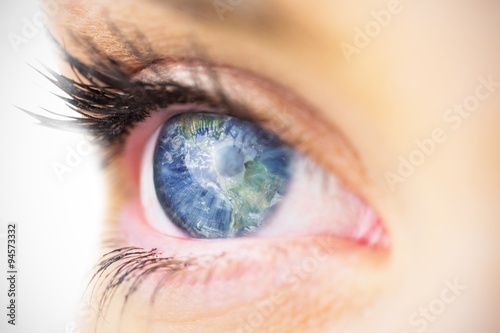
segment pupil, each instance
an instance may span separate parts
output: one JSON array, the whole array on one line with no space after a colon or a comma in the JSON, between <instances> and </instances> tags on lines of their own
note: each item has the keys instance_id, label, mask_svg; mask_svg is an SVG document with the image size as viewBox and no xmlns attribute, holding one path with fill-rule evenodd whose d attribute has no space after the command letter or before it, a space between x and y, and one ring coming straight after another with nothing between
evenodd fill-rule
<instances>
[{"instance_id":1,"label":"pupil","mask_svg":"<svg viewBox=\"0 0 500 333\"><path fill-rule=\"evenodd\" d=\"M222 176L231 177L236 175L240 173L244 170L244 156L240 149L236 147L232 146L226 146L221 149L217 152L216 165L217 169Z\"/></svg>"}]
</instances>

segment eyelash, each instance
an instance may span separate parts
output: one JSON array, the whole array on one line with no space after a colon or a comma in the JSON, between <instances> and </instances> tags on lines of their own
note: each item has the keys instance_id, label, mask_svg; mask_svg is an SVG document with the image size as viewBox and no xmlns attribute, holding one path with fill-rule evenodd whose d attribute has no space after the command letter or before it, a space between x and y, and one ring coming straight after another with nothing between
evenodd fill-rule
<instances>
[{"instance_id":1,"label":"eyelash","mask_svg":"<svg viewBox=\"0 0 500 333\"><path fill-rule=\"evenodd\" d=\"M80 117L62 115L46 110L50 113L64 118L52 118L21 109L48 127L88 133L99 146L106 148L114 146L121 148L131 129L137 124L148 118L154 110L163 109L176 104L190 104L219 109L225 113L243 118L249 118L251 114L240 105L231 101L217 82L217 78L215 72L211 70L211 64L197 59L187 60L187 63L205 68L210 75L215 87L215 94L211 94L198 87L186 86L172 80L153 84L132 80L132 70L122 63L105 55L89 40L85 39L81 41L82 45L87 45L89 53L93 55L91 61L92 65L87 65L74 57L52 37L54 42L62 54L62 59L68 63L77 80L71 79L44 66L48 74L38 71L69 97L59 96L73 112L77 113ZM140 60L144 67L154 64L156 60L146 60L145 56L136 51L136 57ZM120 149L113 149L113 154L119 153ZM137 50L134 46L129 46L132 51Z\"/></svg>"},{"instance_id":2,"label":"eyelash","mask_svg":"<svg viewBox=\"0 0 500 333\"><path fill-rule=\"evenodd\" d=\"M105 310L117 288L123 284L128 283L129 287L125 295L121 313L123 313L130 297L140 287L141 283L149 276L156 273L165 273L161 281L178 272L190 268L195 268L208 267L214 258L208 258L210 262L206 262L198 258L184 258L162 257L155 248L148 251L142 248L134 247L124 247L112 251L105 254L97 265L97 269L89 282L89 286L94 283L94 287L90 294L92 299L95 288L101 287L103 281L109 280L99 300L98 310L100 315L105 315ZM150 298L150 306L154 305L156 295L158 290L162 285L160 281L156 287Z\"/></svg>"}]
</instances>

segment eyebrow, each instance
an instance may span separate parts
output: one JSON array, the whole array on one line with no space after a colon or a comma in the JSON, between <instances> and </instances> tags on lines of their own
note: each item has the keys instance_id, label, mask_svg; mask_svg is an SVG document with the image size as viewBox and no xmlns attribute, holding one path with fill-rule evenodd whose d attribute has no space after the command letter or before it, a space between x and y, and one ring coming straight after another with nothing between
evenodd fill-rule
<instances>
[{"instance_id":1,"label":"eyebrow","mask_svg":"<svg viewBox=\"0 0 500 333\"><path fill-rule=\"evenodd\" d=\"M238 3L232 4L227 0L148 0L153 4L171 8L189 16L196 20L202 20L206 23L212 25L229 25L239 27L250 27L252 30L261 29L269 30L274 28L285 21L284 17L280 16L274 5L270 1L254 0L246 0L232 1Z\"/></svg>"}]
</instances>

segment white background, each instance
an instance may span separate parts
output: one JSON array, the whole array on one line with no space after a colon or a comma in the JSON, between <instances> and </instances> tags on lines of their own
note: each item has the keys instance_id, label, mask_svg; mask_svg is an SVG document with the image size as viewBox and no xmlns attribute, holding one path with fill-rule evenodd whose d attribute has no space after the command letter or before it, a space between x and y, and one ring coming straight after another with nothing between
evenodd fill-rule
<instances>
[{"instance_id":1,"label":"white background","mask_svg":"<svg viewBox=\"0 0 500 333\"><path fill-rule=\"evenodd\" d=\"M102 221L105 199L102 173L95 152L81 157L70 171L58 177L53 166L57 164L67 166L66 158L71 150L75 151L84 137L35 125L37 121L18 110L17 106L36 111L43 107L56 111L65 112L64 106L48 92L49 82L27 65L39 66L39 62L56 67L53 55L49 52L44 31L36 26L37 30L26 28L40 10L36 0L9 1L2 0L0 14L1 79L0 84L0 310L0 332L51 333L72 332L76 309L96 256L99 228ZM10 221L18 224L17 237L18 272L17 291L17 315L15 327L7 324L7 257L6 228ZM13 34L26 40L16 48L9 39Z\"/></svg>"}]
</instances>

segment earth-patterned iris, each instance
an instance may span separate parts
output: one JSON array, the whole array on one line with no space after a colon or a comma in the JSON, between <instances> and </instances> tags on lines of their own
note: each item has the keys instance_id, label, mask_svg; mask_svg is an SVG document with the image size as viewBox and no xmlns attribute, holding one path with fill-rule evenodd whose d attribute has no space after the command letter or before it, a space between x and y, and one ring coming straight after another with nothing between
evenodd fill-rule
<instances>
[{"instance_id":1,"label":"earth-patterned iris","mask_svg":"<svg viewBox=\"0 0 500 333\"><path fill-rule=\"evenodd\" d=\"M287 189L291 178L294 150L280 141L275 135L249 122L231 116L208 113L185 113L172 118L165 123L160 132L154 153L153 170L155 189L159 202L169 219L190 237L199 238L226 238L242 236L256 231L261 228L280 202Z\"/></svg>"}]
</instances>

